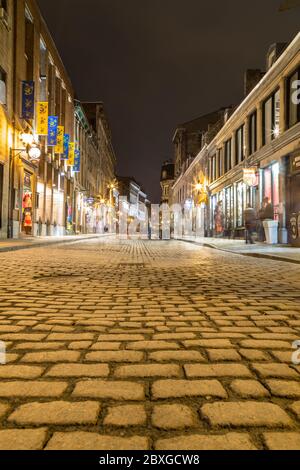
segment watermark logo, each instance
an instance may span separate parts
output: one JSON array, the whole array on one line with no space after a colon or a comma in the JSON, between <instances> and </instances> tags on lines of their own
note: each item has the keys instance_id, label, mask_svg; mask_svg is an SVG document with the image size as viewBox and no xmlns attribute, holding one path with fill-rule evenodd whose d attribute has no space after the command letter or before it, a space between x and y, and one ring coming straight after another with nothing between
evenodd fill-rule
<instances>
[{"instance_id":1,"label":"watermark logo","mask_svg":"<svg viewBox=\"0 0 300 470\"><path fill-rule=\"evenodd\" d=\"M5 365L6 363L6 346L4 342L0 341L0 365Z\"/></svg>"},{"instance_id":2,"label":"watermark logo","mask_svg":"<svg viewBox=\"0 0 300 470\"><path fill-rule=\"evenodd\" d=\"M195 235L200 237L204 233L205 209L205 204L198 205L188 200L183 208L180 204L174 204L170 206L167 204L146 206L144 203L133 204L128 202L127 197L121 196L119 199L119 206L118 210L108 206L103 205L99 217L101 227L106 227L105 233L115 234L122 239L142 239L161 240L180 239L184 236L191 236ZM101 229L98 233L102 233Z\"/></svg>"},{"instance_id":3,"label":"watermark logo","mask_svg":"<svg viewBox=\"0 0 300 470\"><path fill-rule=\"evenodd\" d=\"M291 85L292 89L295 90L292 94L291 99L293 104L295 105L299 105L300 103L300 80L295 80Z\"/></svg>"},{"instance_id":4,"label":"watermark logo","mask_svg":"<svg viewBox=\"0 0 300 470\"><path fill-rule=\"evenodd\" d=\"M293 352L292 357L292 363L295 365L300 365L300 340L295 340L292 345L293 349L295 349L295 352Z\"/></svg>"}]
</instances>

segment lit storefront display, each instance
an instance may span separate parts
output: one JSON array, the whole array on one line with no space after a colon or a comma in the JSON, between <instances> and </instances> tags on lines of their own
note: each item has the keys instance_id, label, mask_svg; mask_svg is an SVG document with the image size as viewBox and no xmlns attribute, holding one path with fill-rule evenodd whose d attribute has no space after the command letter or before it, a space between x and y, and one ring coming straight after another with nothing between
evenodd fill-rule
<instances>
[{"instance_id":1,"label":"lit storefront display","mask_svg":"<svg viewBox=\"0 0 300 470\"><path fill-rule=\"evenodd\" d=\"M33 184L32 180L33 176L30 172L24 171L23 187L22 202L22 232L28 235L32 235L33 223L33 189L32 191Z\"/></svg>"},{"instance_id":2,"label":"lit storefront display","mask_svg":"<svg viewBox=\"0 0 300 470\"><path fill-rule=\"evenodd\" d=\"M278 220L279 212L279 202L280 204L279 195L279 163L276 163L268 167L263 170L262 184L263 198L267 198L272 205L274 209L275 219Z\"/></svg>"}]
</instances>

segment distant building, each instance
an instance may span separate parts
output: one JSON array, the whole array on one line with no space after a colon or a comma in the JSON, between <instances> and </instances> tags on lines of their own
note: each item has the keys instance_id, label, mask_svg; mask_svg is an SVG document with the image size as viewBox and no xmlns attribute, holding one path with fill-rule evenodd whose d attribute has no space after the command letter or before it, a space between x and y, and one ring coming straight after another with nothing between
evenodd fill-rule
<instances>
[{"instance_id":1,"label":"distant building","mask_svg":"<svg viewBox=\"0 0 300 470\"><path fill-rule=\"evenodd\" d=\"M139 220L145 220L145 211L148 210L149 202L146 194L139 183L132 177L122 177L118 176L117 179L118 183L118 187L119 197L127 197L127 202L131 205L128 213L129 217L135 218Z\"/></svg>"},{"instance_id":2,"label":"distant building","mask_svg":"<svg viewBox=\"0 0 300 470\"><path fill-rule=\"evenodd\" d=\"M172 185L174 181L174 163L171 161L165 161L162 166L160 183L162 192L161 197L161 203L165 203L169 204L170 200L171 191Z\"/></svg>"},{"instance_id":3,"label":"distant building","mask_svg":"<svg viewBox=\"0 0 300 470\"><path fill-rule=\"evenodd\" d=\"M228 108L223 108L185 123L178 126L173 137L173 142L175 149L175 156L174 160L175 166L175 178L177 178L185 167L194 159L204 145L203 138L206 132L223 118L224 113L228 112Z\"/></svg>"},{"instance_id":4,"label":"distant building","mask_svg":"<svg viewBox=\"0 0 300 470\"><path fill-rule=\"evenodd\" d=\"M205 162L201 161L201 167L194 164L195 157L209 144L222 127L229 118L233 111L233 107L227 107L206 115L188 123L183 127L177 129L174 140L175 144L175 178L171 189L171 193L169 198L173 204L178 202L183 208L186 204L190 204L194 196L194 191L195 185L199 183L199 178L203 179L207 172ZM194 169L191 178L190 168Z\"/></svg>"}]
</instances>

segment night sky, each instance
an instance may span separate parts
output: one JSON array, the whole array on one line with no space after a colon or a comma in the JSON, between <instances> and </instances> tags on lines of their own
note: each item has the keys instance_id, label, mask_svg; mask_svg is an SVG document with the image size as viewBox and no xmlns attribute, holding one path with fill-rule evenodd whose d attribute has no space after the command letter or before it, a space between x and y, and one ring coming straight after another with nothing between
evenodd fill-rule
<instances>
[{"instance_id":1,"label":"night sky","mask_svg":"<svg viewBox=\"0 0 300 470\"><path fill-rule=\"evenodd\" d=\"M52 0L37 0L74 85L79 100L104 101L113 133L113 142L118 161L118 174L125 176L134 176L143 186L153 202L159 202L160 192L159 182L161 162L173 157L172 138L177 125L224 106L239 103L243 93L243 73L248 68L265 68L265 54L272 43L290 41L300 30L300 7L283 13L278 12L279 0Z\"/></svg>"}]
</instances>

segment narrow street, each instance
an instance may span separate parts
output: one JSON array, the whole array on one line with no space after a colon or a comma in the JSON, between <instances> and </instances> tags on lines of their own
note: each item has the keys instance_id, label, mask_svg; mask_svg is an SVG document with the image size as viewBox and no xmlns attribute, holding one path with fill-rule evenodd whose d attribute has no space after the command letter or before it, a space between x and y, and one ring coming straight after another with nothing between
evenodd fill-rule
<instances>
[{"instance_id":1,"label":"narrow street","mask_svg":"<svg viewBox=\"0 0 300 470\"><path fill-rule=\"evenodd\" d=\"M300 338L300 266L271 260L249 258L181 242L119 241L108 237L67 244L0 254L0 340L6 344L8 365L0 365L0 449L154 449L158 450L219 449L259 449L300 448L300 366L292 363L292 343Z\"/></svg>"}]
</instances>

